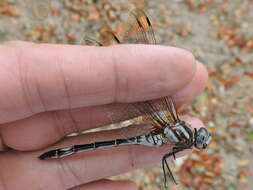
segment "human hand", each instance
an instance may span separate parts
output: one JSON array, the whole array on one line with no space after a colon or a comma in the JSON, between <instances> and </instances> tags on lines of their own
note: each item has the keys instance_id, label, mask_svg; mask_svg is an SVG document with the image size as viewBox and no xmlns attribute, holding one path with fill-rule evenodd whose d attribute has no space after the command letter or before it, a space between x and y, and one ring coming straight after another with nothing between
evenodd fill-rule
<instances>
[{"instance_id":1,"label":"human hand","mask_svg":"<svg viewBox=\"0 0 253 190\"><path fill-rule=\"evenodd\" d=\"M73 132L99 127L111 123L103 109L111 107L107 104L116 103L126 103L157 98L173 94L177 103L188 103L201 93L207 81L207 72L201 63L195 61L193 56L185 50L165 46L139 45L122 45L107 47L96 47L61 45L37 44L21 42L12 42L0 45L0 87L1 91L0 104L0 128L2 143L13 150L7 149L0 154L0 189L8 190L41 189L59 190L66 189L78 190L87 189L91 190L110 189L133 190L137 189L136 185L129 181L111 181L104 178L161 161L162 155L170 150L170 147L153 148L137 146L121 147L93 151L75 155L61 159L43 161L36 158L44 152L56 148L117 138L119 133L115 130L92 133L65 139L58 143L65 136ZM197 128L202 127L201 121L187 117L187 121Z\"/></svg>"}]
</instances>

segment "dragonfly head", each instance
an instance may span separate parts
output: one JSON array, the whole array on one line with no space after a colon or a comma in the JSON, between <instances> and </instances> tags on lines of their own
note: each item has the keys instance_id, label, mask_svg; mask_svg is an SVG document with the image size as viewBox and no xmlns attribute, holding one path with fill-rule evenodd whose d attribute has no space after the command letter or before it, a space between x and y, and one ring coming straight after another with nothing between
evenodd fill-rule
<instances>
[{"instance_id":1,"label":"dragonfly head","mask_svg":"<svg viewBox=\"0 0 253 190\"><path fill-rule=\"evenodd\" d=\"M211 143L212 139L211 135L208 132L205 128L201 127L200 129L195 131L195 147L199 149L204 149Z\"/></svg>"}]
</instances>

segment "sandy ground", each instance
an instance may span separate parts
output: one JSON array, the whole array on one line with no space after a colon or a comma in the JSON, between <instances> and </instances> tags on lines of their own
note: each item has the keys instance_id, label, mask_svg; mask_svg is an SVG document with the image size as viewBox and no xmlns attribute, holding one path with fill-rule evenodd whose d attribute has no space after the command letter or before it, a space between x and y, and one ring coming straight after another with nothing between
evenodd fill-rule
<instances>
[{"instance_id":1,"label":"sandy ground","mask_svg":"<svg viewBox=\"0 0 253 190\"><path fill-rule=\"evenodd\" d=\"M98 32L102 27L101 22L108 21L115 31L120 33L122 26L120 21L126 19L127 12L135 5L144 9L152 20L159 43L180 47L190 50L209 70L210 80L205 92L194 102L191 107L186 109L190 114L201 117L213 135L214 140L209 149L204 154L194 153L183 160L176 161L174 169L178 178L183 177L187 180L181 179L181 185L175 186L171 185L171 189L227 189L231 190L238 189L253 189L253 179L252 175L253 167L253 150L252 146L253 138L253 22L253 0L158 0L154 1L106 0L97 1L87 0L80 1L70 0L59 1L13 0L0 0L0 42L11 40L25 40L37 42L80 44L83 37ZM134 180L140 185L140 189L162 189L163 179L160 165L128 173L118 177L126 179L130 178ZM206 167L209 163L213 163L214 170Z\"/></svg>"}]
</instances>

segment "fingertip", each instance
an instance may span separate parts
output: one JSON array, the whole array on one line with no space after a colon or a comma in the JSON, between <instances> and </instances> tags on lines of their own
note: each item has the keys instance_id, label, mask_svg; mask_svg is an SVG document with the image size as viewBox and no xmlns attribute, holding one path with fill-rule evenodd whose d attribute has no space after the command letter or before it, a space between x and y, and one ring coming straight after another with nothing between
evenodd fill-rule
<instances>
[{"instance_id":1,"label":"fingertip","mask_svg":"<svg viewBox=\"0 0 253 190\"><path fill-rule=\"evenodd\" d=\"M166 51L171 51L172 56L170 57L169 55L168 60L171 68L168 71L168 75L176 75L173 77L177 80L174 81L176 82L170 81L167 82L174 84L177 88L178 86L177 91L182 89L186 86L192 81L195 76L197 68L196 61L194 56L191 52L184 49L173 47L166 47L169 49Z\"/></svg>"},{"instance_id":2,"label":"fingertip","mask_svg":"<svg viewBox=\"0 0 253 190\"><path fill-rule=\"evenodd\" d=\"M206 86L208 81L208 73L204 65L201 63L197 61L196 62L196 70L195 74L193 78L183 89L178 92L173 96L178 104L182 104L191 102L193 100L202 93Z\"/></svg>"},{"instance_id":3,"label":"fingertip","mask_svg":"<svg viewBox=\"0 0 253 190\"><path fill-rule=\"evenodd\" d=\"M200 80L198 80L199 84L199 86L201 86L203 90L205 88L208 81L209 76L208 72L206 68L201 62L197 61L196 62L196 73Z\"/></svg>"},{"instance_id":4,"label":"fingertip","mask_svg":"<svg viewBox=\"0 0 253 190\"><path fill-rule=\"evenodd\" d=\"M184 116L179 117L187 123L190 124L193 128L197 128L198 129L202 127L205 127L203 123L199 118L195 117L191 117L187 115L182 115Z\"/></svg>"}]
</instances>

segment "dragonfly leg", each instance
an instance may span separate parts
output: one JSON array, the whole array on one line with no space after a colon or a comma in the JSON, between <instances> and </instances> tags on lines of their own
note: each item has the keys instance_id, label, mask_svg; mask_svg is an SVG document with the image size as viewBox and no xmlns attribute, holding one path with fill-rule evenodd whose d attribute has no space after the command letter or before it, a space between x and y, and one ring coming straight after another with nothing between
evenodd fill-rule
<instances>
[{"instance_id":1,"label":"dragonfly leg","mask_svg":"<svg viewBox=\"0 0 253 190\"><path fill-rule=\"evenodd\" d=\"M173 155L172 153L174 160L176 160L176 156L175 152L177 149L177 147L173 147L172 149L173 153L172 151Z\"/></svg>"},{"instance_id":2,"label":"dragonfly leg","mask_svg":"<svg viewBox=\"0 0 253 190\"><path fill-rule=\"evenodd\" d=\"M181 147L179 148L177 147L173 147L172 152L165 154L162 159L162 165L164 177L164 184L165 188L167 186L166 183L167 185L167 180L165 168L166 167L169 173L170 178L171 177L173 181L176 185L178 184L175 179L170 169L168 164L167 159L168 158L172 156L174 157L174 160L176 158L175 155L177 153L185 149L186 148Z\"/></svg>"},{"instance_id":3,"label":"dragonfly leg","mask_svg":"<svg viewBox=\"0 0 253 190\"><path fill-rule=\"evenodd\" d=\"M172 153L167 154L163 156L162 161L162 165L164 177L164 186L167 187L167 178L165 166L166 166L167 169L169 173L170 178L171 177L175 184L177 184L177 183L171 171L166 159L172 155L173 155L173 151Z\"/></svg>"}]
</instances>

